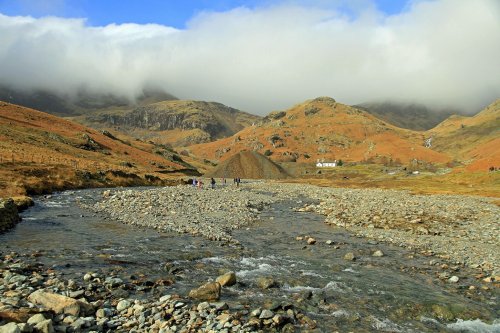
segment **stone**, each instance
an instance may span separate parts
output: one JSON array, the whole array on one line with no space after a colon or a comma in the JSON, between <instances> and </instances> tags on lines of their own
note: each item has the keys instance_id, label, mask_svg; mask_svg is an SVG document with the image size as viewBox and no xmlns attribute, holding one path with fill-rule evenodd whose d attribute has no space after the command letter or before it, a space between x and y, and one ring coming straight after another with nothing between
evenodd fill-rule
<instances>
[{"instance_id":1,"label":"stone","mask_svg":"<svg viewBox=\"0 0 500 333\"><path fill-rule=\"evenodd\" d=\"M106 318L107 316L106 310L104 309L98 309L95 314L97 318Z\"/></svg>"},{"instance_id":2,"label":"stone","mask_svg":"<svg viewBox=\"0 0 500 333\"><path fill-rule=\"evenodd\" d=\"M259 317L262 311L259 307L258 309L252 310L250 314L250 316L255 317Z\"/></svg>"},{"instance_id":3,"label":"stone","mask_svg":"<svg viewBox=\"0 0 500 333\"><path fill-rule=\"evenodd\" d=\"M236 284L236 275L233 271L226 273L218 277L216 280L221 286L231 286L235 284Z\"/></svg>"},{"instance_id":4,"label":"stone","mask_svg":"<svg viewBox=\"0 0 500 333\"><path fill-rule=\"evenodd\" d=\"M118 312L121 312L127 309L131 306L131 302L127 300L122 300L117 304L116 308Z\"/></svg>"},{"instance_id":5,"label":"stone","mask_svg":"<svg viewBox=\"0 0 500 333\"><path fill-rule=\"evenodd\" d=\"M455 276L453 276L447 280L451 283L457 283L459 281L459 277Z\"/></svg>"},{"instance_id":6,"label":"stone","mask_svg":"<svg viewBox=\"0 0 500 333\"><path fill-rule=\"evenodd\" d=\"M310 245L312 245L316 243L316 241L313 237L309 237L307 240L307 243Z\"/></svg>"},{"instance_id":7,"label":"stone","mask_svg":"<svg viewBox=\"0 0 500 333\"><path fill-rule=\"evenodd\" d=\"M257 282L258 286L262 289L267 289L275 287L277 287L278 284L277 283L272 277L259 277L257 280Z\"/></svg>"},{"instance_id":8,"label":"stone","mask_svg":"<svg viewBox=\"0 0 500 333\"><path fill-rule=\"evenodd\" d=\"M219 300L221 291L221 286L219 282L209 282L195 289L194 289L189 292L189 297L195 299L205 301L214 301Z\"/></svg>"},{"instance_id":9,"label":"stone","mask_svg":"<svg viewBox=\"0 0 500 333\"><path fill-rule=\"evenodd\" d=\"M327 240L325 243L328 245L332 245L334 242L331 240Z\"/></svg>"},{"instance_id":10,"label":"stone","mask_svg":"<svg viewBox=\"0 0 500 333\"><path fill-rule=\"evenodd\" d=\"M14 200L10 199L0 199L0 232L7 230L11 228L20 221L20 217L18 213L18 209L14 201Z\"/></svg>"},{"instance_id":11,"label":"stone","mask_svg":"<svg viewBox=\"0 0 500 333\"><path fill-rule=\"evenodd\" d=\"M53 326L52 320L51 319L47 319L35 325L35 330L40 333L53 333L55 332Z\"/></svg>"},{"instance_id":12,"label":"stone","mask_svg":"<svg viewBox=\"0 0 500 333\"><path fill-rule=\"evenodd\" d=\"M0 333L21 333L21 332L20 328L16 325L17 324L12 322L5 325L1 326L0 327Z\"/></svg>"},{"instance_id":13,"label":"stone","mask_svg":"<svg viewBox=\"0 0 500 333\"><path fill-rule=\"evenodd\" d=\"M28 319L27 323L34 326L43 321L47 320L43 314L36 314L34 315Z\"/></svg>"},{"instance_id":14,"label":"stone","mask_svg":"<svg viewBox=\"0 0 500 333\"><path fill-rule=\"evenodd\" d=\"M377 250L371 255L374 257L383 257L384 255L384 254L381 250Z\"/></svg>"},{"instance_id":15,"label":"stone","mask_svg":"<svg viewBox=\"0 0 500 333\"><path fill-rule=\"evenodd\" d=\"M345 254L344 259L350 261L354 261L356 258L354 254L355 253L349 252Z\"/></svg>"},{"instance_id":16,"label":"stone","mask_svg":"<svg viewBox=\"0 0 500 333\"><path fill-rule=\"evenodd\" d=\"M19 309L0 310L0 320L3 319L9 322L13 321L18 323L25 322L30 318L31 314L30 309L21 308Z\"/></svg>"},{"instance_id":17,"label":"stone","mask_svg":"<svg viewBox=\"0 0 500 333\"><path fill-rule=\"evenodd\" d=\"M84 306L81 302L75 299L54 293L37 290L28 296L28 299L31 303L36 304L53 311L57 314L63 314L61 313L77 316L79 315Z\"/></svg>"},{"instance_id":18,"label":"stone","mask_svg":"<svg viewBox=\"0 0 500 333\"><path fill-rule=\"evenodd\" d=\"M274 313L272 311L266 309L262 310L262 311L259 316L259 319L269 319L274 317Z\"/></svg>"}]
</instances>

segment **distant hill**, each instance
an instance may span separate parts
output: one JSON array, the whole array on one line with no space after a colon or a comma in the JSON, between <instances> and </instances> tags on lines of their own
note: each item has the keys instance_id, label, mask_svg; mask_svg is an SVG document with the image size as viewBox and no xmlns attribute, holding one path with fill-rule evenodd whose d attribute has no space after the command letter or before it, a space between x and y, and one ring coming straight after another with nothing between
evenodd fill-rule
<instances>
[{"instance_id":1,"label":"distant hill","mask_svg":"<svg viewBox=\"0 0 500 333\"><path fill-rule=\"evenodd\" d=\"M376 117L396 126L403 128L420 131L423 131L431 129L450 116L460 114L460 110L450 109L433 109L420 104L409 104L390 102L381 102L377 103L364 103L353 106L368 112Z\"/></svg>"},{"instance_id":2,"label":"distant hill","mask_svg":"<svg viewBox=\"0 0 500 333\"><path fill-rule=\"evenodd\" d=\"M141 106L129 111L112 111L95 113L73 119L94 128L114 128L132 136L154 141L158 143L182 146L211 141L232 135L247 126L251 125L261 118L227 106L220 103L188 100L170 100Z\"/></svg>"},{"instance_id":3,"label":"distant hill","mask_svg":"<svg viewBox=\"0 0 500 333\"><path fill-rule=\"evenodd\" d=\"M232 156L223 162L204 176L213 177L236 178L236 177L250 179L281 179L289 177L284 169L263 155L253 151L242 151Z\"/></svg>"},{"instance_id":4,"label":"distant hill","mask_svg":"<svg viewBox=\"0 0 500 333\"><path fill-rule=\"evenodd\" d=\"M268 156L271 160L279 162L304 162L315 163L316 159L328 161L339 159L351 162L369 162L385 164L419 161L425 163L445 163L451 160L447 154L424 147L425 134L393 126L360 109L342 104L329 97L320 97L297 105L286 111L273 112L254 125L246 128L231 137L210 143L189 146L189 151L202 158L223 161L243 150L252 150Z\"/></svg>"},{"instance_id":5,"label":"distant hill","mask_svg":"<svg viewBox=\"0 0 500 333\"><path fill-rule=\"evenodd\" d=\"M191 166L184 162L181 157L168 148L139 141L118 133L100 132L46 113L0 101L0 192L2 196L18 194L50 192L59 189L98 186L161 184L167 180L165 174L173 173L194 172Z\"/></svg>"},{"instance_id":6,"label":"distant hill","mask_svg":"<svg viewBox=\"0 0 500 333\"><path fill-rule=\"evenodd\" d=\"M30 108L62 117L81 115L100 110L118 109L123 110L129 110L139 106L165 100L177 99L168 93L156 90L144 90L141 96L138 96L137 100L133 102L124 97L107 94L95 94L82 91L75 96L66 96L43 90L33 90L25 91L11 88L4 86L0 86L0 100Z\"/></svg>"},{"instance_id":7,"label":"distant hill","mask_svg":"<svg viewBox=\"0 0 500 333\"><path fill-rule=\"evenodd\" d=\"M445 152L457 160L464 161L468 164L468 169L473 170L486 170L490 167L495 167L500 168L500 99L494 102L479 113L472 117L458 116L454 116L450 117L431 130L427 131L427 136L432 138L432 148L438 151Z\"/></svg>"}]
</instances>

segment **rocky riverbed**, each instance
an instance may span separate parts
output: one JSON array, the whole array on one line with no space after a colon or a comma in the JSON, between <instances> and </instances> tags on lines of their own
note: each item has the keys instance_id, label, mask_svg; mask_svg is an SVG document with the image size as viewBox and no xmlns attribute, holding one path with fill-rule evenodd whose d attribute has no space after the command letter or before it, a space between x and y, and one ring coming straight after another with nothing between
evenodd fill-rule
<instances>
[{"instance_id":1,"label":"rocky riverbed","mask_svg":"<svg viewBox=\"0 0 500 333\"><path fill-rule=\"evenodd\" d=\"M318 204L310 204L298 210L315 212L326 216L325 223L346 229L358 235L392 243L408 248L424 249L431 253L475 268L480 267L494 276L500 276L500 207L491 203L492 199L457 195L414 195L404 191L369 189L324 188L315 186L264 182L250 182L239 188L231 186L200 190L190 186L180 186L142 191L105 191L103 200L92 207L95 211L106 214L125 223L164 230L201 235L209 239L237 243L230 231L247 226L258 218L258 212L271 203L276 201L302 197L318 201Z\"/></svg>"},{"instance_id":2,"label":"rocky riverbed","mask_svg":"<svg viewBox=\"0 0 500 333\"><path fill-rule=\"evenodd\" d=\"M124 267L133 262L134 257L122 257L94 251L115 246L111 243L71 251L97 262L94 270L77 269L86 262L77 257L73 260L52 246L44 250L21 254L0 248L0 332L260 332L286 332L329 331L390 332L411 330L417 332L495 332L499 329L498 316L498 208L487 198L456 196L420 196L401 191L336 189L311 186L263 182L250 182L238 187L233 186L199 189L188 186L136 190L122 189L99 191L97 200L82 200L79 205L96 213L92 227L104 234L102 216L128 224L113 223L131 229L149 231L140 242L151 242L153 231L188 234L201 237L171 236L161 243L162 251L191 251L194 255L176 254L164 261L156 261L128 270ZM68 193L55 202L46 199L46 206L60 207L56 214L70 220L86 214L66 207L70 200L80 200L76 193ZM161 262L161 274L147 274L148 265ZM120 230L115 243L146 250L144 246L119 239ZM185 292L174 292L176 285L190 286ZM45 256L49 257L54 266L41 264ZM325 215L325 225L317 215L306 212L313 212ZM106 233L119 230L109 223ZM75 235L84 240L83 226ZM382 246L381 242L391 243L403 248ZM358 237L344 238L345 230ZM270 226L279 221L279 228ZM464 325L460 319L470 319Z\"/></svg>"},{"instance_id":3,"label":"rocky riverbed","mask_svg":"<svg viewBox=\"0 0 500 333\"><path fill-rule=\"evenodd\" d=\"M315 329L316 324L313 320L296 310L290 302L277 302L269 309L256 308L250 309L243 307L230 309L227 303L219 301L221 288L236 283L234 273L230 272L219 277L216 282L210 282L191 291L189 296L160 293L161 288L154 292L155 287L168 285L168 281L148 281L135 276L125 281L116 276L93 272L84 273L79 280L68 279L52 270L39 265L27 264L16 252L4 255L0 263L0 330L3 333L38 332L48 333L55 332L231 332L256 332L262 329L295 332L296 327ZM134 292L148 293L148 299L131 298L124 296Z\"/></svg>"}]
</instances>

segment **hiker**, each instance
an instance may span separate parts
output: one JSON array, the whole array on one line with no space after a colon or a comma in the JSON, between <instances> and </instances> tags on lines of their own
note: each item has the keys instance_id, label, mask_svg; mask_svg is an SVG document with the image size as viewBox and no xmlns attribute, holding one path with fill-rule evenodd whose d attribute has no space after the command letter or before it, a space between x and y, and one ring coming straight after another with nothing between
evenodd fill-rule
<instances>
[{"instance_id":1,"label":"hiker","mask_svg":"<svg viewBox=\"0 0 500 333\"><path fill-rule=\"evenodd\" d=\"M193 178L192 183L193 187L196 187L197 185L197 179L195 178Z\"/></svg>"},{"instance_id":2,"label":"hiker","mask_svg":"<svg viewBox=\"0 0 500 333\"><path fill-rule=\"evenodd\" d=\"M211 188L214 189L215 187L216 182L214 178L212 176L211 181Z\"/></svg>"},{"instance_id":3,"label":"hiker","mask_svg":"<svg viewBox=\"0 0 500 333\"><path fill-rule=\"evenodd\" d=\"M201 179L197 181L198 189L199 190L201 190L203 183L201 180Z\"/></svg>"},{"instance_id":4,"label":"hiker","mask_svg":"<svg viewBox=\"0 0 500 333\"><path fill-rule=\"evenodd\" d=\"M239 186L239 185L241 181L242 180L238 177L237 179L236 177L236 184L238 188Z\"/></svg>"}]
</instances>

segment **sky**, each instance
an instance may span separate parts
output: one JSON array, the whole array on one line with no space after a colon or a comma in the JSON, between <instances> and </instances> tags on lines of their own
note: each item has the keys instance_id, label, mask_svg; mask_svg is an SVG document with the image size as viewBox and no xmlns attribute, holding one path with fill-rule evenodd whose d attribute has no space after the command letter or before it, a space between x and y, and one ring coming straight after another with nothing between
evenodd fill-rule
<instances>
[{"instance_id":1,"label":"sky","mask_svg":"<svg viewBox=\"0 0 500 333\"><path fill-rule=\"evenodd\" d=\"M345 104L390 100L408 103L421 103L434 107L454 107L466 112L476 112L500 96L500 1L496 0L299 0L293 1L271 0L186 0L182 1L154 0L0 0L0 83L19 89L43 89L71 97L83 90L93 93L114 94L134 99L146 88L162 89L180 98L216 101L253 113L263 115L318 96L330 96Z\"/></svg>"}]
</instances>

